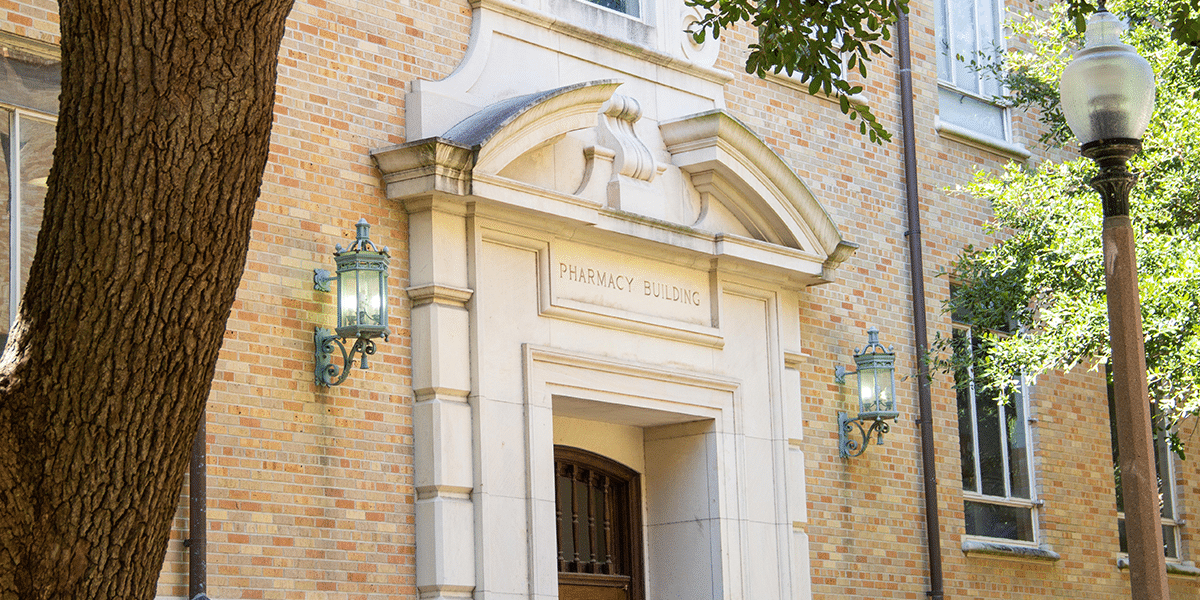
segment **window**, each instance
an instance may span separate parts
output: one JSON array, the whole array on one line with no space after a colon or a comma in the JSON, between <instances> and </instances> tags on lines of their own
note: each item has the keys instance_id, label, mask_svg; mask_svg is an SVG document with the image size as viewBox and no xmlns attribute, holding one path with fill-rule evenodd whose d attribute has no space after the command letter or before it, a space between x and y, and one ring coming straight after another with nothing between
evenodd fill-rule
<instances>
[{"instance_id":1,"label":"window","mask_svg":"<svg viewBox=\"0 0 1200 600\"><path fill-rule=\"evenodd\" d=\"M967 353L966 360L955 362L961 365L955 372L962 480L964 491L964 507L967 535L1016 541L1038 544L1029 429L1027 394L1022 380L1018 377L1005 397L976 383L974 368L969 365L977 361L982 351L980 340L966 324L956 323L953 335L956 352Z\"/></svg>"},{"instance_id":2,"label":"window","mask_svg":"<svg viewBox=\"0 0 1200 600\"><path fill-rule=\"evenodd\" d=\"M0 195L4 200L2 204L3 215L0 219L0 254L6 266L0 286L0 301L5 317L0 319L0 344L6 338L25 284L36 246L55 141L55 123L60 85L60 65L54 48L43 48L10 35L2 35L0 39L0 155L4 163L0 171Z\"/></svg>"},{"instance_id":3,"label":"window","mask_svg":"<svg viewBox=\"0 0 1200 600\"><path fill-rule=\"evenodd\" d=\"M552 29L573 37L581 31L589 32L588 40L604 45L603 40L620 42L622 53L640 56L637 49L650 48L662 51L666 39L661 39L656 26L663 13L662 7L649 0L543 0L531 4L540 4L542 10L553 15L555 23ZM563 29L564 24L578 29L573 33ZM682 4L681 0L657 0L657 2L669 2ZM676 34L681 37L686 35L680 26ZM542 14L539 10L530 14Z\"/></svg>"},{"instance_id":4,"label":"window","mask_svg":"<svg viewBox=\"0 0 1200 600\"><path fill-rule=\"evenodd\" d=\"M591 3L612 10L635 17L640 17L639 4L637 0L585 0Z\"/></svg>"},{"instance_id":5,"label":"window","mask_svg":"<svg viewBox=\"0 0 1200 600\"><path fill-rule=\"evenodd\" d=\"M1154 428L1154 444L1163 538L1165 556L1170 559L1180 559L1180 528L1177 519L1177 504L1175 496L1176 481L1175 477L1173 453L1168 446L1168 432L1157 422ZM1128 553L1118 446L1117 440L1115 399L1109 371L1108 401L1112 444L1112 460L1118 516L1119 543L1121 552Z\"/></svg>"},{"instance_id":6,"label":"window","mask_svg":"<svg viewBox=\"0 0 1200 600\"><path fill-rule=\"evenodd\" d=\"M625 466L596 454L575 448L556 446L555 451L555 472L559 586L560 598L574 600L642 600L641 524L640 487L637 473Z\"/></svg>"},{"instance_id":7,"label":"window","mask_svg":"<svg viewBox=\"0 0 1200 600\"><path fill-rule=\"evenodd\" d=\"M993 98L1001 92L996 80L972 65L991 56L1001 47L1001 32L1002 14L999 0L938 0L935 17L938 37L939 118L942 122L1000 141L1008 141L1007 115L1004 108L995 104Z\"/></svg>"}]
</instances>

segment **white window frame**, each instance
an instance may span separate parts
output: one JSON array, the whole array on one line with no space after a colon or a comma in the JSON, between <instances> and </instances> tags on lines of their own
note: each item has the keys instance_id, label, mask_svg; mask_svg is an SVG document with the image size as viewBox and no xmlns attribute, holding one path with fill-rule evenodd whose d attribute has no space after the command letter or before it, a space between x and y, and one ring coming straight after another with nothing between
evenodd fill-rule
<instances>
[{"instance_id":1,"label":"white window frame","mask_svg":"<svg viewBox=\"0 0 1200 600\"><path fill-rule=\"evenodd\" d=\"M1009 472L1010 458L1008 444L1001 444L1005 469L1003 478L1005 491L1004 497L983 494L982 489L983 479L980 457L976 392L974 366L967 369L970 380L966 388L970 396L970 415L972 430L972 457L974 461L975 489L966 489L964 480L963 497L964 503L969 502L1027 509L1030 513L1032 540L984 536L964 533L964 539L1018 546L1040 547L1041 541L1039 514L1040 501L1037 492L1031 426L1032 418L1028 387L1024 377L1018 377L1017 395L1022 406L1024 418L1019 421L1024 429L1024 449L1030 498L1013 497ZM974 332L968 324L955 322L952 327L956 333L961 332L970 340ZM1007 419L1002 416L1000 420L1001 430L1001 439L1007 439ZM1008 408L1004 405L1000 405L1002 412Z\"/></svg>"},{"instance_id":2,"label":"white window frame","mask_svg":"<svg viewBox=\"0 0 1200 600\"><path fill-rule=\"evenodd\" d=\"M621 11L607 7L599 3L599 0L578 0L578 1L593 7L638 21L644 21L644 17L646 6L651 0L626 0L636 4L637 10L637 14Z\"/></svg>"},{"instance_id":3,"label":"white window frame","mask_svg":"<svg viewBox=\"0 0 1200 600\"><path fill-rule=\"evenodd\" d=\"M1169 506L1169 515L1161 515L1161 524L1163 529L1164 543L1168 542L1167 536L1169 531L1171 546L1174 550L1174 555L1166 554L1166 560L1176 564L1184 561L1182 549L1181 530L1184 523L1179 518L1180 513L1178 504L1179 498L1177 492L1177 477L1174 453L1170 450L1166 435L1160 435L1159 423L1154 423L1155 433L1154 441L1156 453L1156 458L1160 456L1164 464L1156 460L1156 470L1163 481L1162 488L1162 493L1165 497L1164 506ZM1122 525L1125 521L1125 511L1118 511L1118 523ZM1114 446L1117 442L1114 434L1113 440ZM1122 556L1128 556L1128 552L1122 552Z\"/></svg>"},{"instance_id":4,"label":"white window frame","mask_svg":"<svg viewBox=\"0 0 1200 600\"><path fill-rule=\"evenodd\" d=\"M588 0L514 0L511 5L524 7L533 10L532 15L547 13L555 16L555 21L551 29L600 46L614 47L613 42L618 42L622 45L630 44L638 48L649 48L660 53L671 44L663 35L664 3L678 3L681 7L684 0L637 0L639 14L635 15L609 8ZM678 43L677 38L686 35L682 32L683 24L681 19L679 30L672 30L674 43ZM496 7L509 6L510 0L505 0ZM508 12L509 8L503 8L500 12Z\"/></svg>"},{"instance_id":5,"label":"white window frame","mask_svg":"<svg viewBox=\"0 0 1200 600\"><path fill-rule=\"evenodd\" d=\"M15 323L22 291L21 215L23 206L22 197L21 164L21 124L24 119L36 119L55 126L57 120L56 116L6 103L0 102L0 109L8 111L9 125L8 171L9 187L8 219L9 223L9 305L8 309L9 328Z\"/></svg>"},{"instance_id":6,"label":"white window frame","mask_svg":"<svg viewBox=\"0 0 1200 600\"><path fill-rule=\"evenodd\" d=\"M957 80L954 64L959 53L954 46L954 37L947 32L936 31L936 57L940 62L942 54L942 37L944 33L948 46L949 80L943 79L939 68L937 73L939 90L939 108L941 90L952 92L995 107L999 110L1001 118L1002 137L996 137L988 133L972 129L961 124L949 123L939 118L938 131L961 137L971 138L971 141L986 143L994 141L1000 150L1020 154L1024 149L1013 148L1011 144L1012 128L1010 111L1005 107L997 104L993 98L983 96L980 89L971 90L961 86ZM983 47L985 40L981 39L981 35L978 15L980 2L990 2L993 6L996 27L994 45L1004 51L1006 47L1004 35L1004 17L1006 12L1003 0L974 0L975 14L975 37L977 44ZM943 26L949 30L953 21L952 12L952 0L938 0L935 9L938 15L944 15Z\"/></svg>"},{"instance_id":7,"label":"white window frame","mask_svg":"<svg viewBox=\"0 0 1200 600\"><path fill-rule=\"evenodd\" d=\"M1162 516L1162 523L1164 528L1168 528L1171 534L1175 555L1166 557L1172 560L1179 561L1183 560L1181 533L1182 522L1179 518L1180 511L1178 506L1179 498L1176 492L1177 478L1174 453L1170 449L1166 436L1164 435L1156 441L1160 455L1165 464L1155 466L1165 477L1163 491L1170 508L1169 515ZM1164 531L1164 536L1168 532Z\"/></svg>"},{"instance_id":8,"label":"white window frame","mask_svg":"<svg viewBox=\"0 0 1200 600\"><path fill-rule=\"evenodd\" d=\"M23 257L21 249L21 223L23 206L21 172L21 124L27 120L38 120L56 127L57 115L14 103L11 98L0 98L0 108L8 111L9 127L8 165L9 189L8 207L9 239L8 267L9 271L8 306L9 332L15 322L21 297L22 285L21 265ZM20 55L57 62L61 62L60 49L56 46L7 32L0 32L0 46L15 53L16 60L21 60Z\"/></svg>"}]
</instances>

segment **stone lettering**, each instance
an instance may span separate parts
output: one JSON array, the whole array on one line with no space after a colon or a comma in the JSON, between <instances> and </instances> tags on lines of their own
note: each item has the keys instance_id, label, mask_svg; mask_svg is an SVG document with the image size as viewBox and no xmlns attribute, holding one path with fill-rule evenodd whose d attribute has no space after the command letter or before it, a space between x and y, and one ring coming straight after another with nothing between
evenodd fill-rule
<instances>
[{"instance_id":1,"label":"stone lettering","mask_svg":"<svg viewBox=\"0 0 1200 600\"><path fill-rule=\"evenodd\" d=\"M698 291L690 290L666 283L644 280L644 296L657 298L672 302L677 302L697 306L701 306L701 297Z\"/></svg>"},{"instance_id":2,"label":"stone lettering","mask_svg":"<svg viewBox=\"0 0 1200 600\"><path fill-rule=\"evenodd\" d=\"M592 267L586 267L560 262L559 273L559 278L604 288L633 292L635 277L627 275L619 275L611 271Z\"/></svg>"},{"instance_id":3,"label":"stone lettering","mask_svg":"<svg viewBox=\"0 0 1200 600\"><path fill-rule=\"evenodd\" d=\"M591 286L634 293L637 277L599 268L559 262L559 278ZM684 304L701 307L702 294L698 291L664 282L642 279L642 296L668 302Z\"/></svg>"}]
</instances>

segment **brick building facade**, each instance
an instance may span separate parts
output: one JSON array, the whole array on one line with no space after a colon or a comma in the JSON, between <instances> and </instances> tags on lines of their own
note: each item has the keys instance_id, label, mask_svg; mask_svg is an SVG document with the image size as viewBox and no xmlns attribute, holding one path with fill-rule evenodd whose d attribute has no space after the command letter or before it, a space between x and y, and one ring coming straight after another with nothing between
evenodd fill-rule
<instances>
[{"instance_id":1,"label":"brick building facade","mask_svg":"<svg viewBox=\"0 0 1200 600\"><path fill-rule=\"evenodd\" d=\"M616 491L620 473L578 457L595 454L631 469L639 493L607 535L623 523L635 530L619 566L598 568L635 598L924 598L930 586L917 402L902 138L879 147L865 140L832 102L786 77L757 78L742 69L754 32L743 26L699 47L680 32L696 16L678 0L593 4L577 0L299 0L282 44L272 143L241 288L229 322L207 413L208 594L215 598L550 598L564 585L601 587L602 577L557 577L582 563L562 555L561 487L587 467ZM961 401L949 376L935 377L932 393L940 540L947 598L1127 598L1129 573L1122 569L1103 374L1081 370L1038 379L1009 417L1003 493L986 488L987 465L964 469L964 460L987 450L962 450ZM912 0L911 24L917 154L929 333L953 334L955 323L939 309L951 290L945 273L966 245L985 246L990 207L953 189L976 171L1043 157L1033 116L986 106L963 107L989 95L939 60L939 35L960 25L968 5L982 39L995 3L946 1ZM390 336L371 363L334 388L313 383L313 330L336 321L334 296L312 289L312 269L330 269L334 243L348 244L360 217L370 222L372 240L391 249ZM838 456L837 411L854 411L853 387L835 383L835 366L848 365L871 325L896 352L897 419L882 444L851 460ZM1172 596L1198 597L1191 512L1200 500L1200 473L1193 461L1172 461ZM19 0L6 6L2 41L9 62L53 62L57 9L53 3ZM889 131L900 133L897 64L884 56L862 93ZM187 487L158 587L162 598L187 597ZM36 220L37 176L23 176L8 222L28 234ZM0 96L11 125L52 120L51 109ZM1008 14L1030 13L1033 3L1009 0ZM999 514L1016 514L1016 530L995 526ZM5 286L19 291L20 271Z\"/></svg>"}]
</instances>

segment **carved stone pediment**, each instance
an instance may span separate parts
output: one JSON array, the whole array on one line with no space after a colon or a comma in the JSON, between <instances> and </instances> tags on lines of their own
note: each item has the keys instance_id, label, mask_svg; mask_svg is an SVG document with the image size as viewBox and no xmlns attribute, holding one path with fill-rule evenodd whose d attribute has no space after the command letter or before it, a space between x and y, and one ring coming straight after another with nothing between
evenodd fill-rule
<instances>
[{"instance_id":1,"label":"carved stone pediment","mask_svg":"<svg viewBox=\"0 0 1200 600\"><path fill-rule=\"evenodd\" d=\"M796 285L830 282L831 270L851 254L856 246L843 240L835 224L805 184L777 154L744 125L720 109L659 123L644 118L636 98L615 94L619 81L599 80L507 99L485 108L450 128L444 135L373 152L391 199L406 201L434 196L490 205L498 209L516 209L514 218L573 227L582 225L629 235L784 275Z\"/></svg>"}]
</instances>

